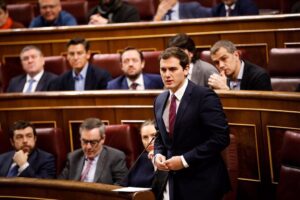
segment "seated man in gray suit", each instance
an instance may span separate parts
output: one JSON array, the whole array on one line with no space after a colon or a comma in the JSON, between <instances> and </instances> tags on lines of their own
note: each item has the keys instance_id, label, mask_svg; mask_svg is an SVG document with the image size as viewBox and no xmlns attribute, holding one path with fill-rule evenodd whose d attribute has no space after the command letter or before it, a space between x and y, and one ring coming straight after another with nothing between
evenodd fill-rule
<instances>
[{"instance_id":1,"label":"seated man in gray suit","mask_svg":"<svg viewBox=\"0 0 300 200\"><path fill-rule=\"evenodd\" d=\"M195 18L211 17L211 8L207 8L202 6L200 3L196 1L192 2L180 2L177 0L161 0L159 5L158 6L156 13L153 20L155 21L170 20L188 19Z\"/></svg>"},{"instance_id":2,"label":"seated man in gray suit","mask_svg":"<svg viewBox=\"0 0 300 200\"><path fill-rule=\"evenodd\" d=\"M48 91L51 81L58 76L54 74L44 70L44 65L45 63L43 54L39 48L35 46L30 45L25 47L21 50L20 57L23 69L26 74L19 75L11 79L7 88L7 92L21 92L25 93L37 91Z\"/></svg>"},{"instance_id":3,"label":"seated man in gray suit","mask_svg":"<svg viewBox=\"0 0 300 200\"><path fill-rule=\"evenodd\" d=\"M121 57L121 63L122 67L121 68L124 74L108 82L107 90L108 89L129 89L133 90L156 89L162 89L163 87L163 83L159 74L153 74L143 73L142 71L144 67L145 63L145 61L142 52L137 49L132 47L128 47L122 52Z\"/></svg>"},{"instance_id":4,"label":"seated man in gray suit","mask_svg":"<svg viewBox=\"0 0 300 200\"><path fill-rule=\"evenodd\" d=\"M181 33L169 39L168 46L169 47L178 47L184 50L187 54L190 62L189 69L188 79L194 82L195 84L208 87L208 80L211 74L219 74L217 69L214 66L207 62L203 61L199 59L199 55L197 54L197 50L194 42L189 36L184 33Z\"/></svg>"},{"instance_id":5,"label":"seated man in gray suit","mask_svg":"<svg viewBox=\"0 0 300 200\"><path fill-rule=\"evenodd\" d=\"M66 165L62 172L58 177L59 179L76 180L86 182L95 182L109 184L115 184L119 185L124 177L126 176L128 170L126 166L125 157L124 153L116 149L103 145L105 140L105 127L102 121L96 118L88 118L81 124L80 129L80 139L82 148L74 151L68 154Z\"/></svg>"}]
</instances>

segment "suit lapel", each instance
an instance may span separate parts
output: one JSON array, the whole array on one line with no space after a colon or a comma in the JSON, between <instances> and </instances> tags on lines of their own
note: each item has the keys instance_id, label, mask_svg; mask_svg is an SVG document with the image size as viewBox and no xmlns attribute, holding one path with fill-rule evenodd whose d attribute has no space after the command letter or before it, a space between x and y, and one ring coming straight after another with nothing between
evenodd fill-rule
<instances>
[{"instance_id":1,"label":"suit lapel","mask_svg":"<svg viewBox=\"0 0 300 200\"><path fill-rule=\"evenodd\" d=\"M35 91L42 91L43 90L43 86L45 85L46 76L46 72L44 72L41 78L38 83Z\"/></svg>"},{"instance_id":2,"label":"suit lapel","mask_svg":"<svg viewBox=\"0 0 300 200\"><path fill-rule=\"evenodd\" d=\"M99 156L97 163L94 179L94 182L101 182L101 179L102 173L104 170L104 164L106 163L107 157L107 150L104 145L103 148Z\"/></svg>"},{"instance_id":3,"label":"suit lapel","mask_svg":"<svg viewBox=\"0 0 300 200\"><path fill-rule=\"evenodd\" d=\"M93 70L89 64L88 66L85 80L85 84L84 86L85 90L89 90L93 88L92 87L93 81L95 81L93 77L93 72L94 74Z\"/></svg>"},{"instance_id":4,"label":"suit lapel","mask_svg":"<svg viewBox=\"0 0 300 200\"><path fill-rule=\"evenodd\" d=\"M17 83L16 88L16 89L18 92L22 92L25 86L26 82L26 75L23 75L19 83Z\"/></svg>"},{"instance_id":5,"label":"suit lapel","mask_svg":"<svg viewBox=\"0 0 300 200\"><path fill-rule=\"evenodd\" d=\"M75 175L74 180L80 180L81 174L84 166L85 158L84 154L83 154L78 161L79 162L74 165L77 166L75 170L74 177Z\"/></svg>"},{"instance_id":6,"label":"suit lapel","mask_svg":"<svg viewBox=\"0 0 300 200\"><path fill-rule=\"evenodd\" d=\"M147 75L145 74L141 74L143 75L144 85L145 89L151 89L152 88L151 81Z\"/></svg>"},{"instance_id":7,"label":"suit lapel","mask_svg":"<svg viewBox=\"0 0 300 200\"><path fill-rule=\"evenodd\" d=\"M15 151L12 151L8 153L10 154L6 156L7 158L7 162L5 162L3 163L3 167L1 169L0 173L2 176L6 176L9 170L10 166L11 166L13 161L12 160L13 154L14 156Z\"/></svg>"},{"instance_id":8,"label":"suit lapel","mask_svg":"<svg viewBox=\"0 0 300 200\"><path fill-rule=\"evenodd\" d=\"M128 82L127 84L126 76L122 76L124 77L121 79L121 89L129 89Z\"/></svg>"}]
</instances>

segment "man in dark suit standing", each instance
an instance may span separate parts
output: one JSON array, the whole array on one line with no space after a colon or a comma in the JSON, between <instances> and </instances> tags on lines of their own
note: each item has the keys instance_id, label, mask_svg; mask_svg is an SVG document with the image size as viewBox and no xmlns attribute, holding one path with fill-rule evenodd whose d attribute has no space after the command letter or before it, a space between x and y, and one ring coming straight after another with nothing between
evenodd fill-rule
<instances>
[{"instance_id":1,"label":"man in dark suit standing","mask_svg":"<svg viewBox=\"0 0 300 200\"><path fill-rule=\"evenodd\" d=\"M35 147L37 139L36 131L33 125L29 122L20 120L14 123L10 135L10 140L11 144L15 150L0 155L0 176L5 177L20 177L43 178L54 178L56 173L55 164L55 159L53 155Z\"/></svg>"},{"instance_id":2,"label":"man in dark suit standing","mask_svg":"<svg viewBox=\"0 0 300 200\"><path fill-rule=\"evenodd\" d=\"M221 151L228 146L230 142L228 124L220 100L213 90L201 86L197 86L192 82L187 79L189 68L189 59L186 53L178 47L172 47L167 49L161 54L160 61L160 72L165 86L168 90L159 95L155 100L154 105L154 109L156 122L159 133L155 141L155 152L154 163L158 170L168 171L169 173L164 199L179 200L199 200L221 200L223 196L230 188L229 176L224 162L221 156Z\"/></svg>"},{"instance_id":3,"label":"man in dark suit standing","mask_svg":"<svg viewBox=\"0 0 300 200\"><path fill-rule=\"evenodd\" d=\"M30 45L23 48L20 54L20 59L22 64L23 70L27 73L25 74L19 75L11 79L7 88L7 92L22 92L27 93L37 91L47 91L52 80L58 76L54 74L44 70L44 65L45 63L43 54L39 48L35 46Z\"/></svg>"},{"instance_id":4,"label":"man in dark suit standing","mask_svg":"<svg viewBox=\"0 0 300 200\"><path fill-rule=\"evenodd\" d=\"M177 0L161 0L159 5L158 6L156 13L153 20L155 21L170 20L190 19L195 18L211 17L211 8L203 7L200 3L196 1L190 2L180 2Z\"/></svg>"},{"instance_id":5,"label":"man in dark suit standing","mask_svg":"<svg viewBox=\"0 0 300 200\"><path fill-rule=\"evenodd\" d=\"M68 155L66 165L61 174L59 175L58 179L76 180L86 182L94 182L110 184L115 184L120 185L128 170L127 170L125 158L125 154L119 150L103 145L105 140L105 127L102 121L96 118L88 118L81 124L80 129L80 133L81 149L76 150L72 152Z\"/></svg>"},{"instance_id":6,"label":"man in dark suit standing","mask_svg":"<svg viewBox=\"0 0 300 200\"><path fill-rule=\"evenodd\" d=\"M230 41L226 40L220 40L212 46L210 51L212 60L220 71L220 75L216 74L211 75L208 83L213 89L234 90L263 90L268 91L272 90L271 81L269 76L267 72L263 68L249 62L245 60L241 60L239 53L236 48L234 44Z\"/></svg>"},{"instance_id":7,"label":"man in dark suit standing","mask_svg":"<svg viewBox=\"0 0 300 200\"><path fill-rule=\"evenodd\" d=\"M132 47L128 47L122 52L121 57L121 63L122 67L121 68L124 74L112 80L108 83L107 89L129 89L133 90L156 89L161 89L163 88L163 84L161 78L158 74L154 74L144 73L142 71L145 65L145 61L142 52L137 49Z\"/></svg>"},{"instance_id":8,"label":"man in dark suit standing","mask_svg":"<svg viewBox=\"0 0 300 200\"><path fill-rule=\"evenodd\" d=\"M89 42L83 38L74 38L69 41L67 45L67 59L72 69L59 76L53 83L51 86L51 90L63 91L76 90L74 91L93 90L99 90L106 89L108 80L111 80L111 75L105 70L99 67L93 65L89 63L90 55L89 46Z\"/></svg>"},{"instance_id":9,"label":"man in dark suit standing","mask_svg":"<svg viewBox=\"0 0 300 200\"><path fill-rule=\"evenodd\" d=\"M217 4L217 5L212 8L212 16L216 17L229 16L234 16L253 15L258 15L259 13L259 11L257 7L253 1L251 0L222 0L222 3Z\"/></svg>"}]
</instances>

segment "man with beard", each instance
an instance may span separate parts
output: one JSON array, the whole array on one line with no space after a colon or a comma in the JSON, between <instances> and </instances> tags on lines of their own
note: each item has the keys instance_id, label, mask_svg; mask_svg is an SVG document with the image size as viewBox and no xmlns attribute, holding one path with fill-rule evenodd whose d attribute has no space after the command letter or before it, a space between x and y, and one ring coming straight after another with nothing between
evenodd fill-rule
<instances>
[{"instance_id":1,"label":"man with beard","mask_svg":"<svg viewBox=\"0 0 300 200\"><path fill-rule=\"evenodd\" d=\"M121 57L121 63L122 67L121 68L124 73L124 75L122 75L108 82L107 90L108 89L129 89L134 90L155 89L161 89L163 88L163 84L160 75L156 74L154 74L142 73L143 67L144 69L145 61L142 52L141 52L137 49L132 47L128 47L122 52Z\"/></svg>"},{"instance_id":2,"label":"man with beard","mask_svg":"<svg viewBox=\"0 0 300 200\"><path fill-rule=\"evenodd\" d=\"M54 178L56 173L55 164L55 159L53 155L35 147L37 139L36 131L33 125L29 122L20 120L20 121L15 122L12 128L10 136L10 140L11 144L15 150L0 155L0 176L5 177L20 177L43 178Z\"/></svg>"},{"instance_id":3,"label":"man with beard","mask_svg":"<svg viewBox=\"0 0 300 200\"><path fill-rule=\"evenodd\" d=\"M132 22L136 22L140 21L140 19L138 11L135 7L126 3L121 0L99 0L99 2L98 6L94 7L89 13L89 24L98 24L117 23Z\"/></svg>"}]
</instances>

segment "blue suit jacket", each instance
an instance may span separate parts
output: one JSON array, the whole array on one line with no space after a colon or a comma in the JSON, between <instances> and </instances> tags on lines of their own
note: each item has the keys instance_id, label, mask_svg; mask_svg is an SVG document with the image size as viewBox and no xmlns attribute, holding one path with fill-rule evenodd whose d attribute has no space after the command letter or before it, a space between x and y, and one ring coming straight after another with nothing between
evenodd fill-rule
<instances>
[{"instance_id":1,"label":"blue suit jacket","mask_svg":"<svg viewBox=\"0 0 300 200\"><path fill-rule=\"evenodd\" d=\"M231 16L235 16L252 15L258 15L259 13L259 11L257 7L253 1L251 0L237 0L235 7L235 9L231 12ZM212 16L217 17L226 16L226 12L224 3L219 3L221 4L218 4L212 8Z\"/></svg>"},{"instance_id":2,"label":"blue suit jacket","mask_svg":"<svg viewBox=\"0 0 300 200\"><path fill-rule=\"evenodd\" d=\"M26 82L26 74L22 74L11 79L8 86L7 91L8 92L22 92L25 84ZM36 90L37 91L45 91L49 90L50 84L50 83L58 76L54 74L46 71L44 71L44 73L41 78L37 85Z\"/></svg>"},{"instance_id":3,"label":"blue suit jacket","mask_svg":"<svg viewBox=\"0 0 300 200\"><path fill-rule=\"evenodd\" d=\"M199 18L207 17L211 17L211 8L207 8L202 6L199 2L186 2L184 3L179 3L179 18L182 19Z\"/></svg>"},{"instance_id":4,"label":"blue suit jacket","mask_svg":"<svg viewBox=\"0 0 300 200\"><path fill-rule=\"evenodd\" d=\"M174 188L173 192L175 199L185 200L186 199L191 200L195 199L210 200L220 199L221 196L230 189L230 183L227 170L223 160L220 154L223 149L228 146L230 141L229 134L229 129L225 115L219 98L215 92L208 88L200 86L196 86L193 82L189 81L178 109L174 127L173 140L169 137L162 117L169 97L169 91L162 93L155 99L154 108L156 123L159 133L155 141L155 154L159 153L169 158L178 155L182 155L190 167L173 172L169 172L169 176L173 177Z\"/></svg>"},{"instance_id":5,"label":"blue suit jacket","mask_svg":"<svg viewBox=\"0 0 300 200\"><path fill-rule=\"evenodd\" d=\"M37 148L29 155L28 161L29 165L19 176L20 177L42 178L54 178L56 174L55 161L55 159L53 155ZM11 151L0 155L0 176L5 178L13 161L12 158L14 155L15 151Z\"/></svg>"},{"instance_id":6,"label":"blue suit jacket","mask_svg":"<svg viewBox=\"0 0 300 200\"><path fill-rule=\"evenodd\" d=\"M101 68L89 64L88 66L85 83L85 90L97 90L106 89L108 81L112 80L111 79L111 75L105 70ZM72 74L72 70L70 70L59 76L56 80L54 80L50 87L50 90L55 91L74 91L75 89L75 81Z\"/></svg>"},{"instance_id":7,"label":"blue suit jacket","mask_svg":"<svg viewBox=\"0 0 300 200\"><path fill-rule=\"evenodd\" d=\"M163 83L161 78L160 75L156 74L151 74L143 73L143 76L145 89L162 89L163 87ZM129 89L129 87L127 83L126 76L124 75L122 75L108 82L107 89Z\"/></svg>"}]
</instances>

